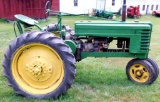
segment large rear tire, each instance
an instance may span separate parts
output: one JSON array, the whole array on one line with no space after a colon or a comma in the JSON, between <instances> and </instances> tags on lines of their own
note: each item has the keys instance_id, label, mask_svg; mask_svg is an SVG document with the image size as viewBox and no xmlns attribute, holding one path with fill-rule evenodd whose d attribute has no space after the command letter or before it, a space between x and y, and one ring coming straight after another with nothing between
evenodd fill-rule
<instances>
[{"instance_id":1,"label":"large rear tire","mask_svg":"<svg viewBox=\"0 0 160 102\"><path fill-rule=\"evenodd\" d=\"M5 53L3 63L4 70L4 74L8 81L9 86L10 86L14 89L15 93L19 94L26 97L33 98L52 98L56 99L63 94L69 89L73 82L75 77L76 71L75 62L76 64L75 58L72 53L71 48L66 45L62 39L57 37L50 33L38 31L33 31L35 32L30 32L23 34L17 38L10 44Z\"/></svg>"}]
</instances>

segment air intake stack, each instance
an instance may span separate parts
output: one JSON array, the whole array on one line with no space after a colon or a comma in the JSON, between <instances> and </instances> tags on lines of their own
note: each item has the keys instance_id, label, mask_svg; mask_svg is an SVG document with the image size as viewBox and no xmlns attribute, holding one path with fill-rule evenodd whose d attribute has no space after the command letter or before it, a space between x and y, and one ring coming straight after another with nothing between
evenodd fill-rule
<instances>
[{"instance_id":1,"label":"air intake stack","mask_svg":"<svg viewBox=\"0 0 160 102\"><path fill-rule=\"evenodd\" d=\"M122 11L122 21L126 21L126 0L123 0L123 4Z\"/></svg>"}]
</instances>

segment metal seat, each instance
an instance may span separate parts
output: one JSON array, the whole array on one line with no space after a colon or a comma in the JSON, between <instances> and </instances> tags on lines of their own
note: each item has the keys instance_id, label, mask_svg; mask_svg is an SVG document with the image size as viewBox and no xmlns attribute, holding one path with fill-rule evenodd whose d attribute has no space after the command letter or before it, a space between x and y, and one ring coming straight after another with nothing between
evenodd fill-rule
<instances>
[{"instance_id":1,"label":"metal seat","mask_svg":"<svg viewBox=\"0 0 160 102\"><path fill-rule=\"evenodd\" d=\"M21 14L16 14L18 15L14 15L16 19L18 19L21 23L26 24L30 26L33 26L37 23L39 22L33 19L28 17Z\"/></svg>"}]
</instances>

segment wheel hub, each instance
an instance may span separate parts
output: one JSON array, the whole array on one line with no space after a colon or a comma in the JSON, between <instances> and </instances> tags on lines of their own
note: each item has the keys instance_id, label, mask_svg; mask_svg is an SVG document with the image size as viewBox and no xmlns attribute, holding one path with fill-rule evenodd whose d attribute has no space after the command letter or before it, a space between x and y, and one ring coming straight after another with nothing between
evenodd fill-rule
<instances>
[{"instance_id":1,"label":"wheel hub","mask_svg":"<svg viewBox=\"0 0 160 102\"><path fill-rule=\"evenodd\" d=\"M50 78L53 71L53 69L52 64L47 61L47 60L43 58L38 56L39 57L33 58L33 60L32 61L26 64L26 72L29 78L35 81L44 81Z\"/></svg>"},{"instance_id":2,"label":"wheel hub","mask_svg":"<svg viewBox=\"0 0 160 102\"><path fill-rule=\"evenodd\" d=\"M42 73L42 67L37 65L35 65L33 69L33 71L34 75L38 75L38 76L42 74L41 71Z\"/></svg>"},{"instance_id":3,"label":"wheel hub","mask_svg":"<svg viewBox=\"0 0 160 102\"><path fill-rule=\"evenodd\" d=\"M143 71L141 70L137 70L136 72L136 76L141 77L143 75Z\"/></svg>"},{"instance_id":4,"label":"wheel hub","mask_svg":"<svg viewBox=\"0 0 160 102\"><path fill-rule=\"evenodd\" d=\"M149 73L147 69L144 65L140 64L136 64L132 65L130 70L130 74L133 79L134 80L138 82L146 82L147 81L149 77Z\"/></svg>"}]
</instances>

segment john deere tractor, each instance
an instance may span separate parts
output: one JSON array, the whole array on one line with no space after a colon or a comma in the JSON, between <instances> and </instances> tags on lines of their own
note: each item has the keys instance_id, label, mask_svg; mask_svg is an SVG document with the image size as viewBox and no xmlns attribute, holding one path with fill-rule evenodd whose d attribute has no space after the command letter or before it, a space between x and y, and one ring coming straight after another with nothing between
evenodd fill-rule
<instances>
[{"instance_id":1,"label":"john deere tractor","mask_svg":"<svg viewBox=\"0 0 160 102\"><path fill-rule=\"evenodd\" d=\"M71 86L74 80L76 73L76 61L80 61L85 58L90 57L114 57L125 58L123 57L134 58L130 60L126 66L126 74L129 80L137 83L144 84L151 84L157 79L159 72L158 66L154 60L148 57L152 28L152 24L148 22L125 22L126 12L126 4L124 0L122 21L105 21L101 22L89 21L81 21L75 23L74 30L67 26L62 24L62 13L58 11L58 23L50 24L45 27L41 27L38 25L36 20L30 18L23 15L14 15L17 19L16 24L18 28L21 35L17 36L9 46L6 51L4 55L3 65L4 69L4 74L8 81L9 86L13 88L16 94L31 98L52 98L56 99L60 96L66 93L66 92ZM22 29L22 24L27 30L31 27L35 26L40 30L36 31L27 31ZM111 43L115 44L116 48L109 47ZM55 11L47 9L47 12L53 12Z\"/></svg>"}]
</instances>

